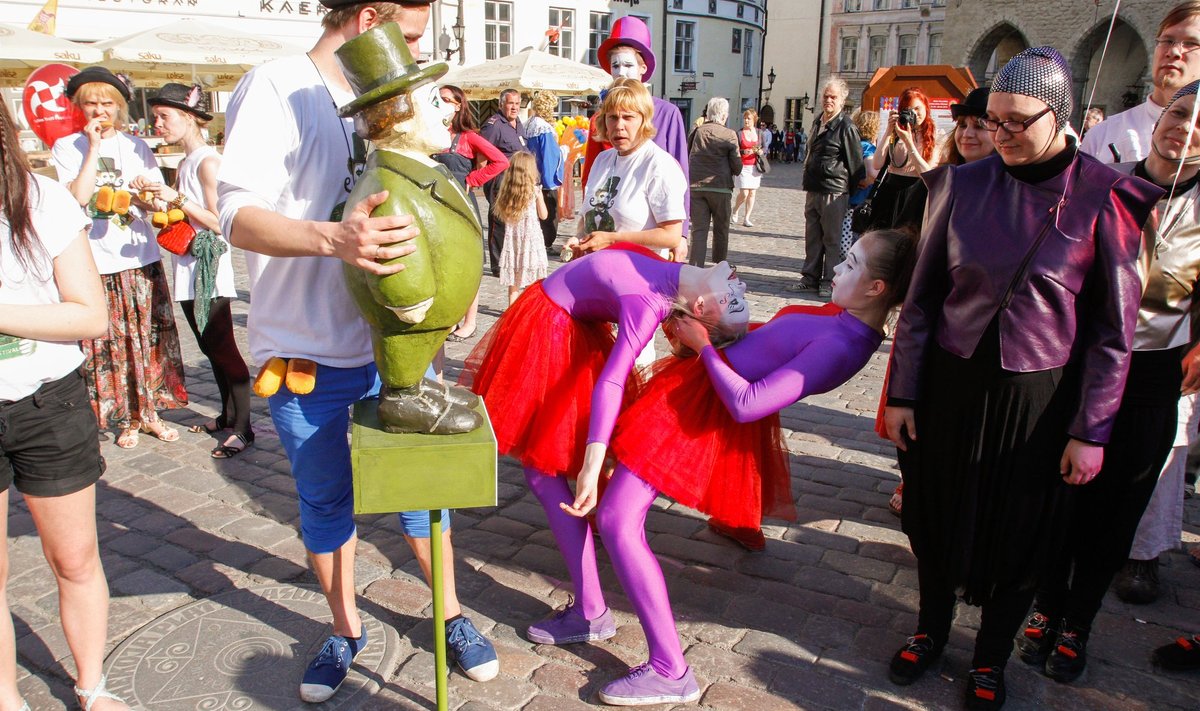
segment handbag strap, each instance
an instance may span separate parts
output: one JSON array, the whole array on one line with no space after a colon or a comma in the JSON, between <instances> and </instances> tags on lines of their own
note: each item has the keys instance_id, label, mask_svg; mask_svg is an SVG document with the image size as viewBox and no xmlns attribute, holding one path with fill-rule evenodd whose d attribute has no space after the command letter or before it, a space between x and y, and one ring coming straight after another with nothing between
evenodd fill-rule
<instances>
[{"instance_id":1,"label":"handbag strap","mask_svg":"<svg viewBox=\"0 0 1200 711\"><path fill-rule=\"evenodd\" d=\"M891 161L891 153L890 150L885 153L885 162L871 188L871 194L873 195L886 178Z\"/></svg>"}]
</instances>

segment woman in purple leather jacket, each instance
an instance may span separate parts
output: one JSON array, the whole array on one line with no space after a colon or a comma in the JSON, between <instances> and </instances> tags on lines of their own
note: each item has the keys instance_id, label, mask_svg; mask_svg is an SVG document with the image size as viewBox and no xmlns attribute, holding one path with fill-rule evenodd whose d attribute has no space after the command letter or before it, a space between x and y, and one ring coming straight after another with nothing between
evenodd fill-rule
<instances>
[{"instance_id":1,"label":"woman in purple leather jacket","mask_svg":"<svg viewBox=\"0 0 1200 711\"><path fill-rule=\"evenodd\" d=\"M912 684L939 656L948 638L957 596L984 609L966 692L967 709L997 709L1005 702L1004 668L1049 552L1064 533L1064 503L1073 486L1088 482L1099 470L1127 372L1141 286L1135 265L1141 229L1162 191L1144 181L1118 173L1081 152L1063 130L1072 108L1070 70L1056 49L1041 46L1021 52L995 76L984 125L993 132L998 155L961 166L938 168L922 176L929 189L920 260L898 323L885 419L889 438L896 443L906 487L902 523L917 558L920 604L916 632L891 660L890 677L898 685Z\"/></svg>"}]
</instances>

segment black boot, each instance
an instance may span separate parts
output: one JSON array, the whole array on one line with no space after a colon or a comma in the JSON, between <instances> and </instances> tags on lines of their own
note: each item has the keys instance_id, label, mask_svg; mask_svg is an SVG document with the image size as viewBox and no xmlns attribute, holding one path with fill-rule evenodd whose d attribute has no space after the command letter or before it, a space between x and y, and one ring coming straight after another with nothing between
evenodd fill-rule
<instances>
[{"instance_id":1,"label":"black boot","mask_svg":"<svg viewBox=\"0 0 1200 711\"><path fill-rule=\"evenodd\" d=\"M1063 630L1058 636L1054 647L1045 664L1045 675L1059 683L1070 683L1077 679L1085 669L1087 661L1086 649L1088 638L1088 632L1079 628L1064 623Z\"/></svg>"},{"instance_id":2,"label":"black boot","mask_svg":"<svg viewBox=\"0 0 1200 711\"><path fill-rule=\"evenodd\" d=\"M453 402L436 392L423 392L419 384L406 388L384 388L381 394L378 412L385 431L399 433L457 434L473 431L483 424L483 417L474 410Z\"/></svg>"},{"instance_id":3,"label":"black boot","mask_svg":"<svg viewBox=\"0 0 1200 711\"><path fill-rule=\"evenodd\" d=\"M1113 584L1113 588L1120 599L1130 604L1149 604L1155 601L1159 594L1158 558L1147 560L1129 559L1124 567L1118 574Z\"/></svg>"},{"instance_id":4,"label":"black boot","mask_svg":"<svg viewBox=\"0 0 1200 711\"><path fill-rule=\"evenodd\" d=\"M1021 633L1017 636L1015 646L1017 655L1024 663L1039 667L1044 666L1047 658L1050 654L1058 637L1060 622L1056 620L1052 620L1040 612L1035 610L1028 617Z\"/></svg>"}]
</instances>

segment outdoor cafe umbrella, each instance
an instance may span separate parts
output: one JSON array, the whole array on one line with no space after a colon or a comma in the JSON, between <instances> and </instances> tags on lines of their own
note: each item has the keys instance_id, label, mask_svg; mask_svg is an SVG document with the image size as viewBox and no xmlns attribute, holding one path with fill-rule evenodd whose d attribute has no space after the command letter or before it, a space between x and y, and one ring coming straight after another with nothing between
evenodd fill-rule
<instances>
[{"instance_id":1,"label":"outdoor cafe umbrella","mask_svg":"<svg viewBox=\"0 0 1200 711\"><path fill-rule=\"evenodd\" d=\"M493 98L506 88L515 88L524 92L545 91L567 96L597 94L611 84L613 77L607 72L592 66L530 48L517 53L471 66L456 67L440 81L444 84L452 84L461 88L469 99L478 100Z\"/></svg>"},{"instance_id":2,"label":"outdoor cafe umbrella","mask_svg":"<svg viewBox=\"0 0 1200 711\"><path fill-rule=\"evenodd\" d=\"M302 54L304 50L275 40L239 32L189 19L183 19L170 24L95 44L104 54L104 65L114 71L126 73L142 86L155 86L169 82L198 83L210 90L230 90L245 72L255 66L277 58Z\"/></svg>"},{"instance_id":3,"label":"outdoor cafe umbrella","mask_svg":"<svg viewBox=\"0 0 1200 711\"><path fill-rule=\"evenodd\" d=\"M12 25L0 24L0 86L21 86L32 71L47 63L63 63L81 65L99 63L102 59L102 53L90 45L84 45Z\"/></svg>"}]
</instances>

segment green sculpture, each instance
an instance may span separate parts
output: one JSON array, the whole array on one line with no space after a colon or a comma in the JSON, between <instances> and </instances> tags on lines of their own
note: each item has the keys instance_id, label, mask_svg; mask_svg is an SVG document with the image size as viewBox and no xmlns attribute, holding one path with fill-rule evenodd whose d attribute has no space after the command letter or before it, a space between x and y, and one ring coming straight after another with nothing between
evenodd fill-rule
<instances>
[{"instance_id":1,"label":"green sculpture","mask_svg":"<svg viewBox=\"0 0 1200 711\"><path fill-rule=\"evenodd\" d=\"M346 42L335 54L358 98L340 109L340 116L354 115L356 133L374 144L364 171L347 200L346 213L368 196L387 189L389 198L372 212L372 216L411 215L420 234L410 242L417 251L396 260L406 265L401 272L381 277L346 264L346 283L373 332L374 356L384 386L378 413L385 429L392 432L461 433L479 428L484 418L473 409L479 399L465 389L447 386L422 377L448 334L464 315L479 286L482 273L481 227L463 190L445 168L428 157L451 147L449 123L453 108L442 104L435 82L449 69L443 62L419 67L412 57L398 24L389 21Z\"/></svg>"}]
</instances>

